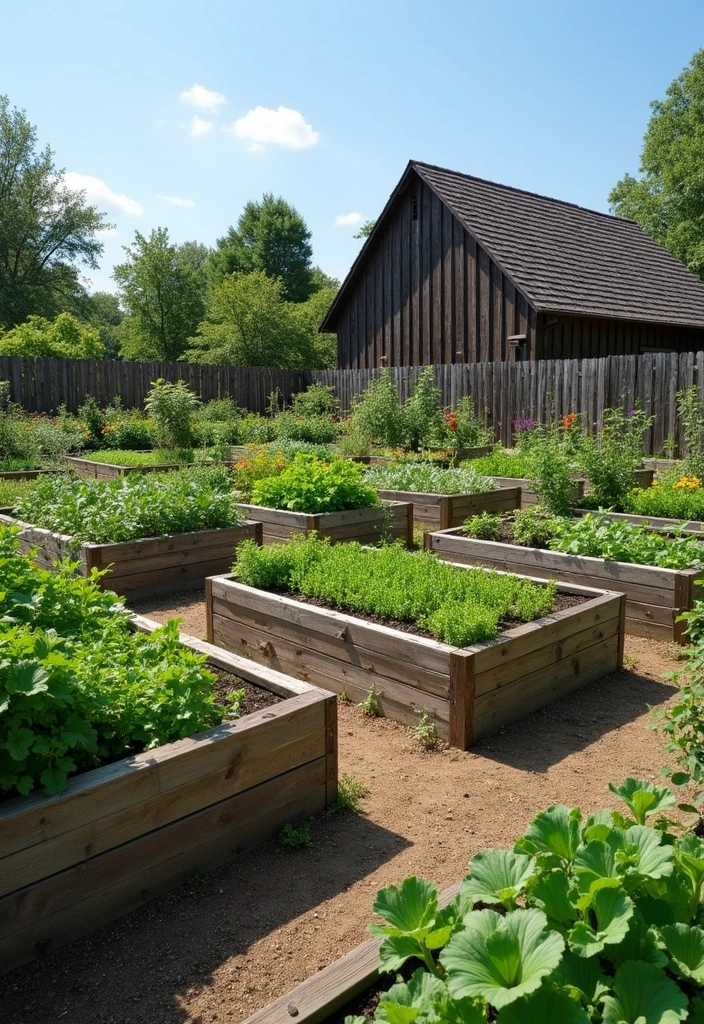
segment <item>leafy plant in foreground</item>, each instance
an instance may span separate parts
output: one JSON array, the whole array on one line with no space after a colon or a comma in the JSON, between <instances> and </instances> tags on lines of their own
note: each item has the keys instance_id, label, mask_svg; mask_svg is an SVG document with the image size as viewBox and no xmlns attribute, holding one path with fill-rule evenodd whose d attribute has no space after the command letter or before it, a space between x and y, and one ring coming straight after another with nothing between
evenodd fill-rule
<instances>
[{"instance_id":1,"label":"leafy plant in foreground","mask_svg":"<svg viewBox=\"0 0 704 1024\"><path fill-rule=\"evenodd\" d=\"M413 876L378 893L372 909L383 921L368 928L382 939L379 954L380 971L395 974L410 961L419 965L406 981L400 976L381 998L374 1020L402 1024L480 1024L487 1021L507 1024L672 1024L685 1019L697 1024L703 1020L704 934L701 896L704 883L704 843L691 832L675 836L662 821L652 827L641 823L674 803L671 792L631 778L611 791L625 797L630 814L606 810L585 817L580 809L556 804L537 815L512 850L486 849L475 855L458 894L446 907L440 907L438 889L431 883ZM365 1018L347 1018L347 1024L364 1024Z\"/></svg>"},{"instance_id":2,"label":"leafy plant in foreground","mask_svg":"<svg viewBox=\"0 0 704 1024\"><path fill-rule=\"evenodd\" d=\"M65 563L52 572L35 567L29 556L18 555L14 530L0 530L0 793L24 795L40 785L49 795L63 791L69 774L186 736L218 724L229 711L213 704L213 677L204 667L205 658L180 645L176 620L148 635L131 631L129 613L114 594L99 589L96 573L90 580L74 576L74 564Z\"/></svg>"}]
</instances>

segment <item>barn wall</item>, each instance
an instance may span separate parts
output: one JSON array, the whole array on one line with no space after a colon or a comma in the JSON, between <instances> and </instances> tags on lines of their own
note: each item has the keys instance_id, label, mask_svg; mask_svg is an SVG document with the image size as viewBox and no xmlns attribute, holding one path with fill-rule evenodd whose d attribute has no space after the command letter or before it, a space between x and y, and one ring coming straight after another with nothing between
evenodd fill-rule
<instances>
[{"instance_id":1,"label":"barn wall","mask_svg":"<svg viewBox=\"0 0 704 1024\"><path fill-rule=\"evenodd\" d=\"M533 310L504 274L423 181L413 176L388 217L386 229L366 255L339 315L337 326L339 367L352 368L499 361L513 358L507 342L508 335L527 334L530 357L537 319Z\"/></svg>"},{"instance_id":2,"label":"barn wall","mask_svg":"<svg viewBox=\"0 0 704 1024\"><path fill-rule=\"evenodd\" d=\"M678 352L695 351L704 348L704 330L699 329L602 318L577 317L541 313L538 317L536 343L533 358L538 359L573 358L593 358L614 355L640 354L649 350L661 350Z\"/></svg>"}]
</instances>

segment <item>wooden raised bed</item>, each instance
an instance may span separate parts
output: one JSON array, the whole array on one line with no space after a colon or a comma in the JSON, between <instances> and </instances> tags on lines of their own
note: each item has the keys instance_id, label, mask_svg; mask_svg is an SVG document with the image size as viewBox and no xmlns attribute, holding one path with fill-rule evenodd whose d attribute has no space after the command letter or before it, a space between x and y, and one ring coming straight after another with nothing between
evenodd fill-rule
<instances>
[{"instance_id":1,"label":"wooden raised bed","mask_svg":"<svg viewBox=\"0 0 704 1024\"><path fill-rule=\"evenodd\" d=\"M87 577L93 568L111 571L99 581L102 587L124 595L139 593L140 597L163 592L179 587L187 588L201 585L205 577L230 570L237 544L249 538L262 543L262 524L248 520L238 526L115 543L76 542L72 537L55 533L0 514L0 525L20 526L19 543L22 554L37 548L36 563L49 569L58 558L70 558L79 561L79 573Z\"/></svg>"},{"instance_id":2,"label":"wooden raised bed","mask_svg":"<svg viewBox=\"0 0 704 1024\"><path fill-rule=\"evenodd\" d=\"M62 473L66 471L59 469L36 469L32 470L14 470L16 471L4 470L0 471L0 479L25 480L35 479L42 475Z\"/></svg>"},{"instance_id":3,"label":"wooden raised bed","mask_svg":"<svg viewBox=\"0 0 704 1024\"><path fill-rule=\"evenodd\" d=\"M493 452L493 445L468 448L456 448L449 457L438 461L432 459L432 464L441 467L456 467L463 461L481 458ZM369 455L367 456L347 456L352 460L368 466L387 466L399 460L392 456ZM418 453L418 457L422 460L422 453Z\"/></svg>"},{"instance_id":4,"label":"wooden raised bed","mask_svg":"<svg viewBox=\"0 0 704 1024\"><path fill-rule=\"evenodd\" d=\"M112 479L136 472L162 472L175 470L183 468L187 464L173 463L162 463L140 466L125 466L117 464L103 463L84 458L64 456L66 462L79 476L103 480Z\"/></svg>"},{"instance_id":5,"label":"wooden raised bed","mask_svg":"<svg viewBox=\"0 0 704 1024\"><path fill-rule=\"evenodd\" d=\"M314 531L322 538L329 538L332 543L354 540L364 544L375 543L383 539L403 541L409 548L413 546L413 506L407 502L388 502L378 506L346 511L311 514L272 509L256 505L239 504L249 518L262 524L263 531L262 538L264 544L288 540L295 536L306 536Z\"/></svg>"},{"instance_id":6,"label":"wooden raised bed","mask_svg":"<svg viewBox=\"0 0 704 1024\"><path fill-rule=\"evenodd\" d=\"M348 953L246 1019L242 1024L291 1024L292 1019L298 1024L324 1024L330 1017L372 986L379 977L379 948L383 939L373 938L363 942ZM445 907L460 891L461 883L457 883L440 892L438 901L439 907ZM389 989L393 983L395 975L387 974Z\"/></svg>"},{"instance_id":7,"label":"wooden raised bed","mask_svg":"<svg viewBox=\"0 0 704 1024\"><path fill-rule=\"evenodd\" d=\"M521 503L520 507L523 508L538 504L539 500L537 494L531 489L529 481L525 478L517 478L493 476L491 478L499 488L520 488L521 496ZM585 482L582 480L574 480L574 500L577 501L584 495L584 488Z\"/></svg>"},{"instance_id":8,"label":"wooden raised bed","mask_svg":"<svg viewBox=\"0 0 704 1024\"><path fill-rule=\"evenodd\" d=\"M207 870L274 835L284 822L318 813L337 797L337 746L336 697L182 634L182 643L206 655L216 666L289 699L198 735L75 776L60 796L29 795L0 803L0 973L11 970L127 912L187 879L194 870ZM135 626L150 632L160 624L135 616Z\"/></svg>"},{"instance_id":9,"label":"wooden raised bed","mask_svg":"<svg viewBox=\"0 0 704 1024\"><path fill-rule=\"evenodd\" d=\"M485 513L500 513L513 510L521 507L521 488L499 488L492 491L446 495L424 492L397 491L378 488L377 492L382 500L406 502L412 503L414 521L442 529L461 525L470 516Z\"/></svg>"},{"instance_id":10,"label":"wooden raised bed","mask_svg":"<svg viewBox=\"0 0 704 1024\"><path fill-rule=\"evenodd\" d=\"M618 668L622 663L624 598L620 594L561 583L558 591L588 598L582 603L503 632L495 641L461 648L241 584L228 575L205 581L208 640L276 669L362 701L374 685L384 715L411 726L417 724L419 711L432 714L440 737L463 750L487 734L545 704Z\"/></svg>"},{"instance_id":11,"label":"wooden raised bed","mask_svg":"<svg viewBox=\"0 0 704 1024\"><path fill-rule=\"evenodd\" d=\"M425 546L440 557L454 563L483 566L519 574L533 574L563 582L573 582L587 586L608 588L622 593L626 596L625 631L631 634L685 643L686 623L676 621L681 613L692 608L695 594L694 582L704 577L704 570L676 570L625 563L505 543L480 540L462 536L460 528L425 534Z\"/></svg>"}]
</instances>

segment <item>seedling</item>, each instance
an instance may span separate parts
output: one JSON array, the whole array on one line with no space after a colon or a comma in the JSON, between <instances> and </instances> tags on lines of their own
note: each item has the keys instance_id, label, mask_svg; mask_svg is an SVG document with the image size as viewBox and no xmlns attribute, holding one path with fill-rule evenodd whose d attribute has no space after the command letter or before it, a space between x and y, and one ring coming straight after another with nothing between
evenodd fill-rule
<instances>
[{"instance_id":1,"label":"seedling","mask_svg":"<svg viewBox=\"0 0 704 1024\"><path fill-rule=\"evenodd\" d=\"M355 779L350 775L343 775L338 782L338 792L336 800L331 805L328 812L331 816L345 811L349 811L353 813L363 813L359 800L368 792L367 787Z\"/></svg>"},{"instance_id":2,"label":"seedling","mask_svg":"<svg viewBox=\"0 0 704 1024\"><path fill-rule=\"evenodd\" d=\"M287 850L296 850L313 845L313 837L311 825L306 821L297 826L287 822L280 831L278 837L280 845Z\"/></svg>"},{"instance_id":3,"label":"seedling","mask_svg":"<svg viewBox=\"0 0 704 1024\"><path fill-rule=\"evenodd\" d=\"M350 699L347 693L346 689L343 688L339 693L337 697L339 703L343 704L347 704L351 703Z\"/></svg>"},{"instance_id":4,"label":"seedling","mask_svg":"<svg viewBox=\"0 0 704 1024\"><path fill-rule=\"evenodd\" d=\"M365 699L359 705L364 714L370 717L377 717L381 716L382 712L381 706L379 700L380 695L373 682Z\"/></svg>"},{"instance_id":5,"label":"seedling","mask_svg":"<svg viewBox=\"0 0 704 1024\"><path fill-rule=\"evenodd\" d=\"M438 738L437 728L430 712L418 710L419 720L414 730L414 735L424 749L431 750L437 748Z\"/></svg>"}]
</instances>

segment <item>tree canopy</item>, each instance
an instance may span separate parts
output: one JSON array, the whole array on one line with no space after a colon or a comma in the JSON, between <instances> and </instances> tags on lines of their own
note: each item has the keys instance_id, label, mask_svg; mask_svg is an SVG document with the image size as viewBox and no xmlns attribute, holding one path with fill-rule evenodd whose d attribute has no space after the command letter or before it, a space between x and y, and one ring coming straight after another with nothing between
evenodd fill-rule
<instances>
[{"instance_id":1,"label":"tree canopy","mask_svg":"<svg viewBox=\"0 0 704 1024\"><path fill-rule=\"evenodd\" d=\"M53 321L31 314L25 322L6 332L0 331L0 356L22 356L76 358L102 358L105 352L99 331L95 326L80 322L68 312L62 312Z\"/></svg>"},{"instance_id":2,"label":"tree canopy","mask_svg":"<svg viewBox=\"0 0 704 1024\"><path fill-rule=\"evenodd\" d=\"M235 228L231 226L224 237L219 239L210 262L212 284L216 285L233 272L248 273L261 270L267 277L282 280L282 299L295 302L304 302L313 291L311 233L299 212L285 200L266 192L260 201L247 202Z\"/></svg>"},{"instance_id":3,"label":"tree canopy","mask_svg":"<svg viewBox=\"0 0 704 1024\"><path fill-rule=\"evenodd\" d=\"M667 88L665 98L651 102L652 111L643 142L639 178L627 174L616 184L609 197L613 213L634 219L653 238L686 264L695 273L704 278L704 49L699 49L680 75Z\"/></svg>"},{"instance_id":4,"label":"tree canopy","mask_svg":"<svg viewBox=\"0 0 704 1024\"><path fill-rule=\"evenodd\" d=\"M148 239L137 231L133 245L124 247L128 260L115 267L113 276L119 287L122 300L128 314L119 326L122 354L127 358L148 360L153 359L168 361L178 359L184 351L188 338L193 335L206 310L206 263L209 250L195 241L178 246L170 243L167 229L159 228L152 231Z\"/></svg>"},{"instance_id":5,"label":"tree canopy","mask_svg":"<svg viewBox=\"0 0 704 1024\"><path fill-rule=\"evenodd\" d=\"M52 150L48 146L37 152L37 131L29 122L24 111L10 107L8 96L0 96L0 325L9 328L21 323L30 315L52 316L75 305L75 300L83 291L79 276L79 264L95 269L103 247L96 233L108 226L96 207L86 204L85 192L68 189L63 183L62 172L55 167Z\"/></svg>"}]
</instances>

